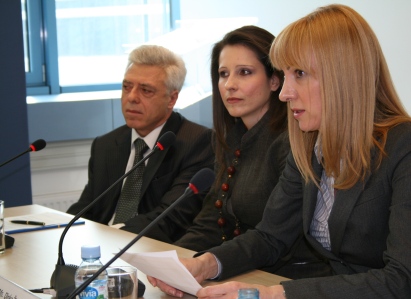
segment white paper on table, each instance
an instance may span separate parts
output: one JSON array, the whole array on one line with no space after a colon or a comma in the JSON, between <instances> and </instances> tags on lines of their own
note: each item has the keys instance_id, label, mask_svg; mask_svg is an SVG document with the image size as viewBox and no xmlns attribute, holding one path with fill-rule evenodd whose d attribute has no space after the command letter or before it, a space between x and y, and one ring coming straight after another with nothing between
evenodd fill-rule
<instances>
[{"instance_id":1,"label":"white paper on table","mask_svg":"<svg viewBox=\"0 0 411 299\"><path fill-rule=\"evenodd\" d=\"M161 280L171 286L182 291L195 296L198 290L202 287L179 260L176 251L171 251L140 253L130 253L126 252L119 257L121 259L135 267L145 274Z\"/></svg>"}]
</instances>

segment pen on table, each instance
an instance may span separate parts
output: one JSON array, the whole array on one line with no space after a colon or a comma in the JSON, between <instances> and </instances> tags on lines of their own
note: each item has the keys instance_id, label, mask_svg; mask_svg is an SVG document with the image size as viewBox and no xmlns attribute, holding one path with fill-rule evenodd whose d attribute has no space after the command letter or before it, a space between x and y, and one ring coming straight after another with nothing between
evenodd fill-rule
<instances>
[{"instance_id":1,"label":"pen on table","mask_svg":"<svg viewBox=\"0 0 411 299\"><path fill-rule=\"evenodd\" d=\"M18 220L12 220L9 222L16 224L33 225L38 225L43 226L46 224L43 222L34 221Z\"/></svg>"}]
</instances>

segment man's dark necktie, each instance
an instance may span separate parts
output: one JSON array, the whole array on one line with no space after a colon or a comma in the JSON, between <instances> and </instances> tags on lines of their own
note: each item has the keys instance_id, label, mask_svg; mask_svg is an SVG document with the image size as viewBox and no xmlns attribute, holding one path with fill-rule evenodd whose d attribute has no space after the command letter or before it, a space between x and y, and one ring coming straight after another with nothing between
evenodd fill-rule
<instances>
[{"instance_id":1,"label":"man's dark necktie","mask_svg":"<svg viewBox=\"0 0 411 299\"><path fill-rule=\"evenodd\" d=\"M142 181L145 165L145 163L141 163L127 178L122 189L120 197L117 206L115 218L113 224L123 223L132 217L137 213L138 206L140 201L141 193ZM146 144L143 139L137 138L134 143L135 149L135 154L134 165L143 158L143 154L148 148Z\"/></svg>"}]
</instances>

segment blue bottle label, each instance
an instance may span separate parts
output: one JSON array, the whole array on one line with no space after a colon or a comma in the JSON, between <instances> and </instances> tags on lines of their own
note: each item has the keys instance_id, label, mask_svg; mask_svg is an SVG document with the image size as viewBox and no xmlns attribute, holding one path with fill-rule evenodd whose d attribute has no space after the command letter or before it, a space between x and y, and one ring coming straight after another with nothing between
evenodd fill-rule
<instances>
[{"instance_id":1,"label":"blue bottle label","mask_svg":"<svg viewBox=\"0 0 411 299\"><path fill-rule=\"evenodd\" d=\"M108 297L106 295L105 292L106 291L103 285L99 287L100 291L97 289L93 287L87 286L79 295L79 297L82 299L104 299Z\"/></svg>"}]
</instances>

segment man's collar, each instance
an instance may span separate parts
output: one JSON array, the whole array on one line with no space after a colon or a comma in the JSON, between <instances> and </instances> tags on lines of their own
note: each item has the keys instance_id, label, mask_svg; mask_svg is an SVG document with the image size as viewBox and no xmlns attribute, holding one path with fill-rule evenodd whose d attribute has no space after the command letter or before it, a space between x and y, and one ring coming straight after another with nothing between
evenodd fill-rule
<instances>
[{"instance_id":1,"label":"man's collar","mask_svg":"<svg viewBox=\"0 0 411 299\"><path fill-rule=\"evenodd\" d=\"M133 145L134 141L138 138L139 138L143 139L151 151L153 149L155 145L161 131L165 124L165 121L163 124L156 128L147 135L145 137L141 137L136 131L135 129L132 129L131 143L131 147Z\"/></svg>"}]
</instances>

